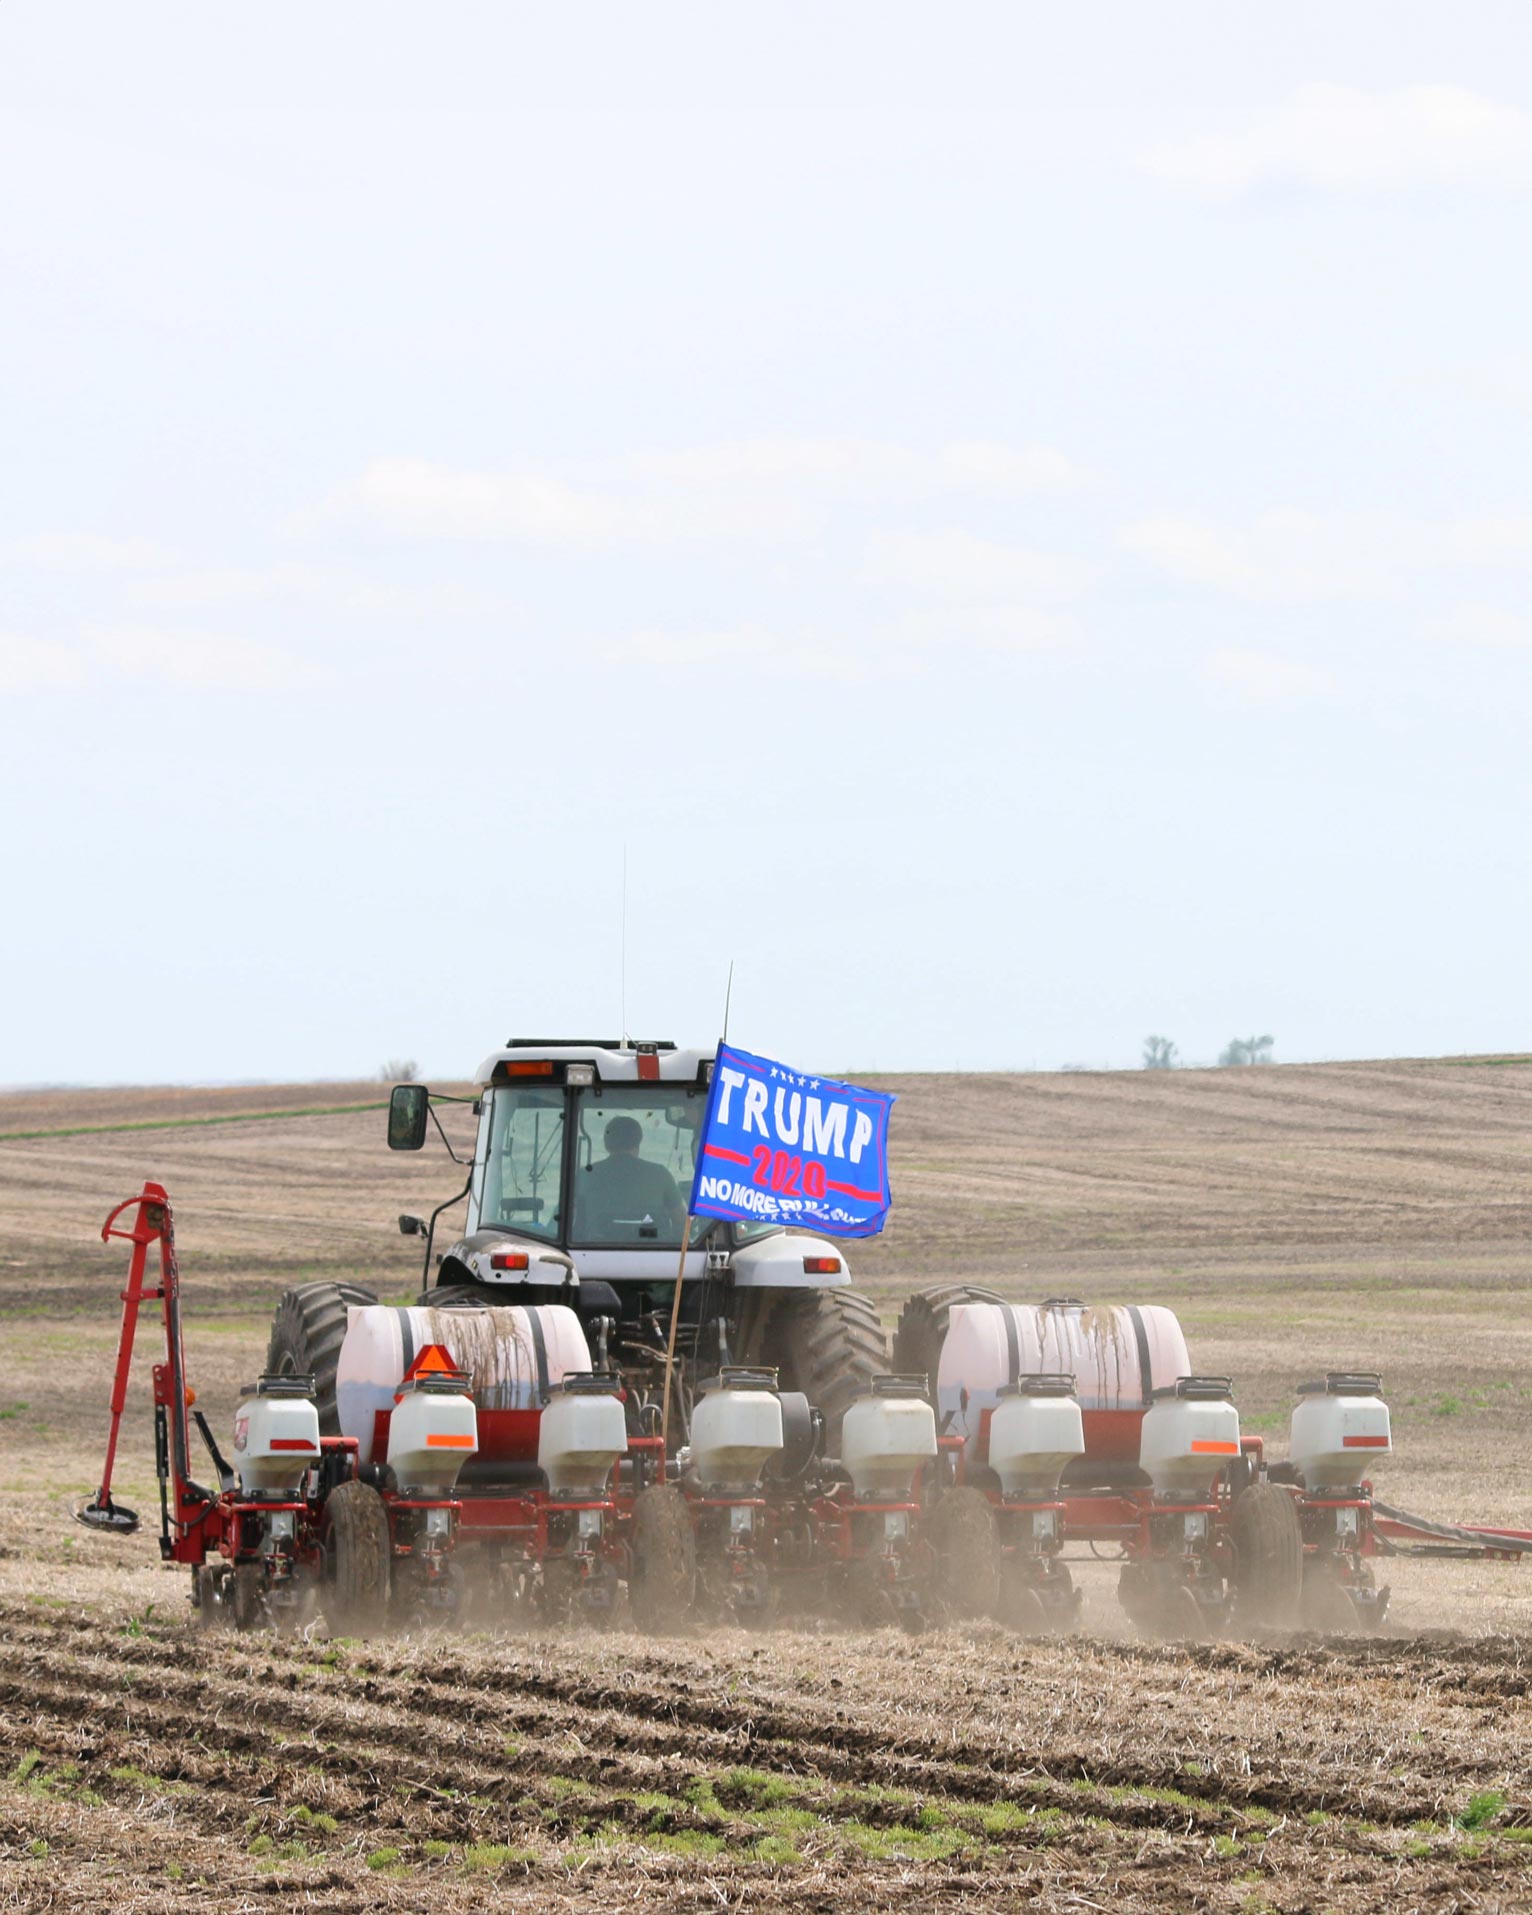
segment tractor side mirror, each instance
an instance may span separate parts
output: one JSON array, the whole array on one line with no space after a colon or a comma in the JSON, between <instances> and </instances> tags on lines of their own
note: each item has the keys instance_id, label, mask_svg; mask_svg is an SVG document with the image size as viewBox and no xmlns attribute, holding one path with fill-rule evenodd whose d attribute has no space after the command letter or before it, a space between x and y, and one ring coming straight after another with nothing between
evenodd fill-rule
<instances>
[{"instance_id":1,"label":"tractor side mirror","mask_svg":"<svg viewBox=\"0 0 1532 1915\"><path fill-rule=\"evenodd\" d=\"M400 1234L404 1236L417 1236L425 1234L425 1225L422 1219L412 1215L402 1214L398 1218L398 1226Z\"/></svg>"},{"instance_id":2,"label":"tractor side mirror","mask_svg":"<svg viewBox=\"0 0 1532 1915\"><path fill-rule=\"evenodd\" d=\"M424 1144L429 1112L429 1090L425 1085L401 1084L393 1087L390 1098L387 1137L388 1147L393 1150L419 1150Z\"/></svg>"}]
</instances>

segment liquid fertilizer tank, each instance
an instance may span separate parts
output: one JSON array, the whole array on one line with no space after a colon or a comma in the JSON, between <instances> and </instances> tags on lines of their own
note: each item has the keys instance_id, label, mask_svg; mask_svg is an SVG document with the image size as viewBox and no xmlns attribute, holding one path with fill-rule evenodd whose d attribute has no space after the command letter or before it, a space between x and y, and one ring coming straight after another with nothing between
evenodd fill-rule
<instances>
[{"instance_id":1,"label":"liquid fertilizer tank","mask_svg":"<svg viewBox=\"0 0 1532 1915\"><path fill-rule=\"evenodd\" d=\"M1182 1377L1169 1387L1157 1391L1141 1425L1140 1465L1159 1495L1175 1498L1208 1495L1217 1476L1240 1452L1239 1414L1232 1400L1231 1380L1223 1377Z\"/></svg>"},{"instance_id":2,"label":"liquid fertilizer tank","mask_svg":"<svg viewBox=\"0 0 1532 1915\"><path fill-rule=\"evenodd\" d=\"M1075 1299L1052 1299L1036 1307L1003 1303L966 1303L953 1306L937 1371L938 1410L944 1432L965 1437L970 1457L983 1461L990 1420L1004 1389L1018 1384L1023 1376L1046 1373L1074 1375L1084 1443L1083 1469L1096 1470L1101 1464L1131 1469L1138 1463L1140 1425L1153 1393L1189 1373L1192 1363L1175 1313L1159 1305L1089 1307Z\"/></svg>"},{"instance_id":3,"label":"liquid fertilizer tank","mask_svg":"<svg viewBox=\"0 0 1532 1915\"><path fill-rule=\"evenodd\" d=\"M1085 1452L1082 1414L1074 1391L1072 1375L1041 1374L1022 1377L1016 1385L1004 1385L990 1421L988 1456L1005 1498L1049 1500L1056 1495L1064 1468Z\"/></svg>"},{"instance_id":4,"label":"liquid fertilizer tank","mask_svg":"<svg viewBox=\"0 0 1532 1915\"><path fill-rule=\"evenodd\" d=\"M503 1462L534 1463L538 1456L542 1404L568 1375L592 1370L590 1351L577 1316L564 1305L548 1305L461 1309L364 1305L352 1307L336 1371L337 1410L341 1433L358 1441L361 1462L372 1462L379 1415L392 1413L400 1382L419 1352L432 1343L443 1347L464 1377L478 1414L476 1465Z\"/></svg>"},{"instance_id":5,"label":"liquid fertilizer tank","mask_svg":"<svg viewBox=\"0 0 1532 1915\"><path fill-rule=\"evenodd\" d=\"M1392 1453L1390 1412L1381 1395L1381 1378L1375 1373L1354 1374L1338 1373L1299 1386L1300 1401L1292 1413L1290 1429L1290 1461L1311 1493L1356 1488L1366 1476L1373 1460Z\"/></svg>"},{"instance_id":6,"label":"liquid fertilizer tank","mask_svg":"<svg viewBox=\"0 0 1532 1915\"><path fill-rule=\"evenodd\" d=\"M572 1501L586 1494L599 1497L604 1492L614 1466L628 1451L626 1420L617 1377L604 1373L572 1372L564 1377L559 1388L552 1393L542 1413L538 1444L538 1462L546 1477L551 1494Z\"/></svg>"},{"instance_id":7,"label":"liquid fertilizer tank","mask_svg":"<svg viewBox=\"0 0 1532 1915\"><path fill-rule=\"evenodd\" d=\"M421 1374L402 1384L391 1415L388 1438L388 1462L402 1490L450 1494L464 1465L478 1447L477 1415L472 1399L465 1393L466 1377L440 1372Z\"/></svg>"},{"instance_id":8,"label":"liquid fertilizer tank","mask_svg":"<svg viewBox=\"0 0 1532 1915\"><path fill-rule=\"evenodd\" d=\"M847 1412L843 1424L841 1461L860 1500L907 1499L917 1468L937 1454L935 1417L925 1397L924 1377L884 1376L873 1379L871 1394L857 1399Z\"/></svg>"},{"instance_id":9,"label":"liquid fertilizer tank","mask_svg":"<svg viewBox=\"0 0 1532 1915\"><path fill-rule=\"evenodd\" d=\"M696 1481L706 1490L741 1493L758 1488L763 1468L784 1449L783 1409L776 1387L775 1372L725 1366L716 1384L707 1390L694 1407L691 1422L691 1459Z\"/></svg>"},{"instance_id":10,"label":"liquid fertilizer tank","mask_svg":"<svg viewBox=\"0 0 1532 1915\"><path fill-rule=\"evenodd\" d=\"M233 1444L236 1468L242 1492L253 1500L274 1499L297 1489L306 1471L320 1459L320 1433L317 1412L311 1398L312 1379L266 1375L240 1402L234 1421Z\"/></svg>"}]
</instances>

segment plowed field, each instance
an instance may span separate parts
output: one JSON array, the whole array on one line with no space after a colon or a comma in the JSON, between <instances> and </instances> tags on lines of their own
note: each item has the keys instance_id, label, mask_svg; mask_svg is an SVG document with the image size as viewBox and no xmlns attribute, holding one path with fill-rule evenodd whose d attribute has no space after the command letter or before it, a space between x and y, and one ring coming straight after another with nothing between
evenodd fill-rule
<instances>
[{"instance_id":1,"label":"plowed field","mask_svg":"<svg viewBox=\"0 0 1532 1915\"><path fill-rule=\"evenodd\" d=\"M298 1276L352 1274L401 1299L419 1274L392 1216L439 1201L454 1185L443 1158L390 1159L380 1135L374 1086L272 1091L75 1093L0 1098L0 1907L92 1909L605 1906L1171 1910L1506 1910L1532 1908L1532 1567L1394 1562L1391 1631L1377 1638L1147 1646L1117 1616L1110 1568L1086 1566L1086 1632L1078 1639L1027 1644L990 1628L928 1635L732 1633L654 1645L632 1634L419 1636L371 1643L197 1632L187 1617L184 1573L162 1569L148 1534L115 1543L69 1523L98 1465L122 1257L92 1241L107 1207L157 1175L177 1202L192 1379L218 1428L260 1362L271 1301ZM1532 1066L1516 1063L898 1081L895 1225L852 1262L893 1323L900 1295L964 1271L1017 1295L1166 1300L1181 1312L1198 1364L1234 1372L1244 1418L1281 1452L1293 1382L1323 1367L1382 1367L1399 1445L1379 1488L1424 1515L1532 1523L1532 1199ZM137 1369L123 1493L151 1510L146 1354Z\"/></svg>"}]
</instances>

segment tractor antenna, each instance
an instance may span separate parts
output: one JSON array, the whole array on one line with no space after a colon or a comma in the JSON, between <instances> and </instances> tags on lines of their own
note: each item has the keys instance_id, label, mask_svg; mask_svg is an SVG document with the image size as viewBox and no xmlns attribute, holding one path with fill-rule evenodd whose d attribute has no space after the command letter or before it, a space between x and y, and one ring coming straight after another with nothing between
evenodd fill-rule
<instances>
[{"instance_id":1,"label":"tractor antenna","mask_svg":"<svg viewBox=\"0 0 1532 1915\"><path fill-rule=\"evenodd\" d=\"M734 970L734 960L730 959L726 988L722 1035L722 1042L727 1043Z\"/></svg>"},{"instance_id":2,"label":"tractor antenna","mask_svg":"<svg viewBox=\"0 0 1532 1915\"><path fill-rule=\"evenodd\" d=\"M628 1041L628 1027L626 1015L626 961L628 848L625 841L622 852L621 904L620 911L620 1031L621 1037L620 1048L626 1048Z\"/></svg>"}]
</instances>

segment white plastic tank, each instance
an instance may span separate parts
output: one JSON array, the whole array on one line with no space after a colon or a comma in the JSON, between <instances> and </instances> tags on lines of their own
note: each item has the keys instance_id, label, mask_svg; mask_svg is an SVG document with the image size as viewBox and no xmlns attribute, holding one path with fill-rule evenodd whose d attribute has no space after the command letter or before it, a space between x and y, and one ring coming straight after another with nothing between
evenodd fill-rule
<instances>
[{"instance_id":1,"label":"white plastic tank","mask_svg":"<svg viewBox=\"0 0 1532 1915\"><path fill-rule=\"evenodd\" d=\"M1064 1467L1085 1451L1082 1415L1074 1390L1074 1379L1067 1375L1042 1374L1022 1377L1016 1385L1004 1385L990 1422L988 1461L999 1477L1003 1496L1047 1501L1056 1495Z\"/></svg>"},{"instance_id":2,"label":"white plastic tank","mask_svg":"<svg viewBox=\"0 0 1532 1915\"><path fill-rule=\"evenodd\" d=\"M270 1376L262 1377L254 1392L242 1398L235 1414L233 1440L236 1470L243 1496L268 1501L296 1491L306 1471L318 1461L321 1453L318 1413L307 1389L312 1380Z\"/></svg>"},{"instance_id":3,"label":"white plastic tank","mask_svg":"<svg viewBox=\"0 0 1532 1915\"><path fill-rule=\"evenodd\" d=\"M417 1376L401 1387L389 1424L387 1461L402 1490L449 1495L462 1468L479 1446L475 1405L462 1386L466 1379L439 1372Z\"/></svg>"},{"instance_id":4,"label":"white plastic tank","mask_svg":"<svg viewBox=\"0 0 1532 1915\"><path fill-rule=\"evenodd\" d=\"M937 1454L935 1415L924 1396L925 1378L891 1376L872 1379L872 1393L855 1401L846 1412L842 1425L841 1460L850 1477L857 1497L866 1499L905 1500L910 1494L916 1469Z\"/></svg>"},{"instance_id":5,"label":"white plastic tank","mask_svg":"<svg viewBox=\"0 0 1532 1915\"><path fill-rule=\"evenodd\" d=\"M695 1404L691 1421L691 1456L694 1479L704 1488L749 1494L758 1487L763 1468L784 1446L783 1413L773 1373L726 1366L718 1380Z\"/></svg>"},{"instance_id":6,"label":"white plastic tank","mask_svg":"<svg viewBox=\"0 0 1532 1915\"><path fill-rule=\"evenodd\" d=\"M1361 1484L1373 1460L1392 1453L1390 1412L1381 1395L1381 1378L1374 1373L1330 1375L1322 1381L1302 1384L1290 1424L1290 1461L1310 1491L1351 1489Z\"/></svg>"},{"instance_id":7,"label":"white plastic tank","mask_svg":"<svg viewBox=\"0 0 1532 1915\"><path fill-rule=\"evenodd\" d=\"M544 1408L539 1431L538 1460L554 1497L604 1496L614 1465L628 1450L625 1413L615 1377L576 1372L565 1377Z\"/></svg>"},{"instance_id":8,"label":"white plastic tank","mask_svg":"<svg viewBox=\"0 0 1532 1915\"><path fill-rule=\"evenodd\" d=\"M1171 1386L1157 1393L1141 1424L1140 1464L1159 1495L1206 1495L1220 1471L1240 1453L1239 1419L1227 1377L1183 1377Z\"/></svg>"},{"instance_id":9,"label":"white plastic tank","mask_svg":"<svg viewBox=\"0 0 1532 1915\"><path fill-rule=\"evenodd\" d=\"M591 1371L591 1356L576 1313L562 1305L460 1309L371 1305L351 1307L337 1368L337 1409L341 1433L358 1441L361 1462L371 1461L376 1412L393 1410L393 1398L413 1360L427 1344L441 1345L468 1379L472 1397L481 1411L524 1412L522 1416L497 1419L493 1436L486 1427L482 1454L533 1460L537 1454L539 1413L544 1399L568 1374Z\"/></svg>"},{"instance_id":10,"label":"white plastic tank","mask_svg":"<svg viewBox=\"0 0 1532 1915\"><path fill-rule=\"evenodd\" d=\"M944 1431L967 1438L971 1454L978 1444L984 1411L994 1409L1002 1389L1031 1373L1073 1374L1089 1456L1132 1463L1138 1455L1139 1420L1154 1391L1191 1372L1191 1361L1179 1322L1170 1309L1154 1305L1090 1307L1073 1299L1054 1299L1037 1306L977 1303L953 1306L937 1373L938 1408Z\"/></svg>"}]
</instances>

